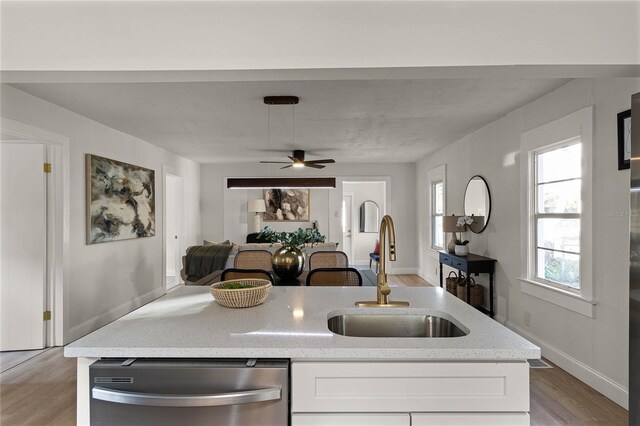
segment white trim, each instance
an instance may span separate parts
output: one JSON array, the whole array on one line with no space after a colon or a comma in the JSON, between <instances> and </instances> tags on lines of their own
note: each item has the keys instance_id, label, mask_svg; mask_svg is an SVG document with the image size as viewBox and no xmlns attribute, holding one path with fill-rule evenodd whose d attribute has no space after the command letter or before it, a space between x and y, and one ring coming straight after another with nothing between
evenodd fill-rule
<instances>
[{"instance_id":1,"label":"white trim","mask_svg":"<svg viewBox=\"0 0 640 426\"><path fill-rule=\"evenodd\" d=\"M100 315L94 317L70 329L69 334L70 340L75 340L86 335L107 324L133 311L131 309L136 309L166 294L164 288L156 288L150 292L127 301L112 309Z\"/></svg>"},{"instance_id":2,"label":"white trim","mask_svg":"<svg viewBox=\"0 0 640 426\"><path fill-rule=\"evenodd\" d=\"M624 408L628 410L628 389L622 385L557 348L549 344L511 322L507 322L506 326L512 330L541 348L543 356L558 366Z\"/></svg>"},{"instance_id":3,"label":"white trim","mask_svg":"<svg viewBox=\"0 0 640 426\"><path fill-rule=\"evenodd\" d=\"M344 182L343 187L342 200L344 201L345 196L350 197L350 208L349 210L351 214L350 222L351 226L351 231L350 229L351 238L349 252L347 255L348 259L355 259L355 233L354 228L356 225L356 221L355 219L356 215L354 211L354 202L355 194L352 192L344 192ZM342 244L345 248L345 243L344 232L342 238ZM354 260L355 264L361 264L359 260ZM366 260L364 264L369 260Z\"/></svg>"},{"instance_id":4,"label":"white trim","mask_svg":"<svg viewBox=\"0 0 640 426\"><path fill-rule=\"evenodd\" d=\"M525 282L520 286L523 292L593 318L593 252L592 248L593 230L592 216L593 178L593 107L589 106L556 120L523 133L521 137L521 147L522 157L520 165L521 179L520 185L521 193L521 252L521 270L525 276ZM566 297L569 292L560 289L548 290L550 286L539 283L533 286L532 272L534 271L533 252L530 248L534 240L533 229L533 217L530 213L534 202L534 197L531 179L532 173L532 152L547 146L559 146L578 137L582 145L582 198L581 219L580 280L579 299Z\"/></svg>"},{"instance_id":5,"label":"white trim","mask_svg":"<svg viewBox=\"0 0 640 426\"><path fill-rule=\"evenodd\" d=\"M57 134L4 117L0 117L0 127L3 133L15 136L18 141L27 143L34 141L45 144L51 148L51 161L53 166L48 185L50 190L54 191L54 198L50 201L53 205L49 212L48 224L50 224L49 235L52 241L48 248L48 255L51 265L49 275L47 292L48 296L47 305L53 313L53 320L48 323L46 346L61 346L68 342L69 312L65 308L69 303L69 295L67 277L69 277L70 211L70 141L68 137Z\"/></svg>"},{"instance_id":6,"label":"white trim","mask_svg":"<svg viewBox=\"0 0 640 426\"><path fill-rule=\"evenodd\" d=\"M519 279L521 282L520 286L521 292L537 298L554 304L564 308L588 317L593 318L595 313L594 305L597 303L578 294L571 292L552 286L546 285L542 283L521 277Z\"/></svg>"}]
</instances>

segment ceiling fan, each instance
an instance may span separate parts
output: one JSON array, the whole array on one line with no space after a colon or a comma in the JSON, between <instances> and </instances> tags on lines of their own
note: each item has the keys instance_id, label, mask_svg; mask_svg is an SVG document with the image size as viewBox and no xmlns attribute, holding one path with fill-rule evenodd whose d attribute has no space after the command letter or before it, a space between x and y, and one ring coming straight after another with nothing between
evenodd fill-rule
<instances>
[{"instance_id":1,"label":"ceiling fan","mask_svg":"<svg viewBox=\"0 0 640 426\"><path fill-rule=\"evenodd\" d=\"M287 156L292 162L261 161L260 163L267 164L289 164L280 169L285 169L291 167L299 168L308 167L319 169L326 167L321 164L328 164L335 163L335 159L309 160L305 161L305 150L293 150L292 156Z\"/></svg>"}]
</instances>

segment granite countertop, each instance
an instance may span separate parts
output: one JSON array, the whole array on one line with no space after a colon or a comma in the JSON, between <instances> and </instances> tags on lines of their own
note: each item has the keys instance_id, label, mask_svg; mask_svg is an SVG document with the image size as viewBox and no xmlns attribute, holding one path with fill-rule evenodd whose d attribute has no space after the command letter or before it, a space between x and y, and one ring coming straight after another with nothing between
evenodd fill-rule
<instances>
[{"instance_id":1,"label":"granite countertop","mask_svg":"<svg viewBox=\"0 0 640 426\"><path fill-rule=\"evenodd\" d=\"M355 308L354 302L360 300L375 300L376 290L370 287L273 287L264 304L252 308L238 309L225 308L215 302L207 287L182 287L138 309L65 347L65 357L118 357L289 358L296 360L517 360L540 358L540 349L528 341L438 287L394 287L389 300L405 300L411 303L410 308ZM376 313L391 311L395 313L435 314L450 320L470 334L463 337L447 338L370 338L348 337L333 334L327 327L327 317L346 312Z\"/></svg>"}]
</instances>

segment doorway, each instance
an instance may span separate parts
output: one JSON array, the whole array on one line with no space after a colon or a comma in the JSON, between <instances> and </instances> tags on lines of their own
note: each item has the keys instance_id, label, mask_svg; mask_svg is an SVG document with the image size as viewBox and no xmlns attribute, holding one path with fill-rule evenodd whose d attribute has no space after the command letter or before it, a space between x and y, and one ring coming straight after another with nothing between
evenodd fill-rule
<instances>
[{"instance_id":1,"label":"doorway","mask_svg":"<svg viewBox=\"0 0 640 426\"><path fill-rule=\"evenodd\" d=\"M69 314L65 307L65 297L68 292L66 278L69 272L70 214L70 168L70 145L68 137L0 116L0 184L1 188L0 215L0 305L2 338L12 339L4 327L29 329L29 337L23 336L24 341L17 345L13 342L0 342L0 350L38 348L64 345L69 321ZM19 318L30 312L29 326ZM15 276L25 285L19 289L15 288ZM26 229L23 235L16 236L18 229ZM18 307L28 303L27 307L17 313ZM26 258L20 250L26 250L29 246ZM11 303L17 297L19 304ZM24 168L17 167L24 162ZM32 293L25 297L27 290Z\"/></svg>"},{"instance_id":2,"label":"doorway","mask_svg":"<svg viewBox=\"0 0 640 426\"><path fill-rule=\"evenodd\" d=\"M0 178L1 196L0 262L1 266L0 281L0 351L21 351L45 348L47 340L45 321L51 318L48 306L48 265L51 261L48 257L48 206L51 201L48 197L48 174L43 165L49 163L50 149L46 144L29 141L1 141L0 146Z\"/></svg>"},{"instance_id":3,"label":"doorway","mask_svg":"<svg viewBox=\"0 0 640 426\"><path fill-rule=\"evenodd\" d=\"M349 263L355 267L368 268L369 264L369 253L373 252L378 238L378 228L379 222L386 213L387 209L387 180L384 178L378 180L365 181L361 180L355 181L343 181L343 196L351 195L351 209L349 221L351 225L349 229L351 230L349 240L343 238L345 250L350 250ZM365 226L363 222L368 215L363 216L361 211L365 205L375 206L377 212L371 217L377 217L376 223Z\"/></svg>"},{"instance_id":4,"label":"doorway","mask_svg":"<svg viewBox=\"0 0 640 426\"><path fill-rule=\"evenodd\" d=\"M182 283L180 272L182 265L182 242L183 204L183 182L181 177L170 173L165 173L164 185L165 191L164 198L165 212L164 217L165 261L165 289L168 290Z\"/></svg>"}]
</instances>

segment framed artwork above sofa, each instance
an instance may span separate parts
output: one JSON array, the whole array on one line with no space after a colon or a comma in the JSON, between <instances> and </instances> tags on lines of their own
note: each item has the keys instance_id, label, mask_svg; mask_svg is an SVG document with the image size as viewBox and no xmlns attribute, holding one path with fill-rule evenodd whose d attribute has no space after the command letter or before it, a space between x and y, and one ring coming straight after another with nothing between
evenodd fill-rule
<instances>
[{"instance_id":1,"label":"framed artwork above sofa","mask_svg":"<svg viewBox=\"0 0 640 426\"><path fill-rule=\"evenodd\" d=\"M267 222L276 221L309 222L310 212L310 193L309 189L264 189L264 198L266 207L266 211L263 215L263 220Z\"/></svg>"}]
</instances>

